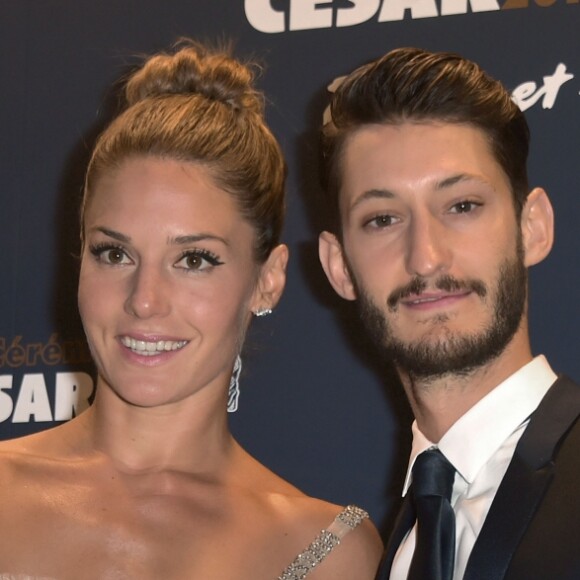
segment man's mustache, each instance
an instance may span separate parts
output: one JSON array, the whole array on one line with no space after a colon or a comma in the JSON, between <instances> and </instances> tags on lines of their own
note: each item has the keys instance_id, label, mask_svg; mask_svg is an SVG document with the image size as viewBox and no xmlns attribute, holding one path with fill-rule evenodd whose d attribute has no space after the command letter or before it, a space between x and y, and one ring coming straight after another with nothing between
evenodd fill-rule
<instances>
[{"instance_id":1,"label":"man's mustache","mask_svg":"<svg viewBox=\"0 0 580 580\"><path fill-rule=\"evenodd\" d=\"M389 296L387 300L387 307L392 311L396 310L399 301L414 295L420 295L429 287L449 292L464 291L472 291L483 299L487 294L487 287L482 281L474 279L459 280L451 275L443 275L437 279L434 283L429 284L426 278L419 276L414 277L409 283L394 290Z\"/></svg>"}]
</instances>

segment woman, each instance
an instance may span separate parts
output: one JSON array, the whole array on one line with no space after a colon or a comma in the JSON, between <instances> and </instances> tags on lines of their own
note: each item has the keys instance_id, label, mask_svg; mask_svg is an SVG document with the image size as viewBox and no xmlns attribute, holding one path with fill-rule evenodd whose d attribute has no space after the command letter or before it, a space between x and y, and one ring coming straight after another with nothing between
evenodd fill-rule
<instances>
[{"instance_id":1,"label":"woman","mask_svg":"<svg viewBox=\"0 0 580 580\"><path fill-rule=\"evenodd\" d=\"M94 406L74 420L53 430L6 443L0 448L0 528L0 577L69 579L98 578L261 580L309 578L362 580L373 578L382 549L377 533L361 509L346 509L309 498L258 463L235 442L228 429L226 413L228 394L234 404L238 359L250 318L273 309L284 287L288 249L278 243L282 223L285 168L279 147L263 121L262 96L253 89L251 71L225 54L191 44L173 55L154 56L126 83L127 108L98 139L87 173L82 216L83 247L79 289L79 307L98 375ZM327 530L303 553L326 526Z\"/></svg>"}]
</instances>

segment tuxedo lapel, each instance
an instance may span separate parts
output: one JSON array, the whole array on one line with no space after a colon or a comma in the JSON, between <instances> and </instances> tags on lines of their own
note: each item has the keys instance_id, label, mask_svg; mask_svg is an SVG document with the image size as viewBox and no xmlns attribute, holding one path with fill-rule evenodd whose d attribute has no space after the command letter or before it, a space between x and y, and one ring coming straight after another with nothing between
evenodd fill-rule
<instances>
[{"instance_id":1,"label":"tuxedo lapel","mask_svg":"<svg viewBox=\"0 0 580 580\"><path fill-rule=\"evenodd\" d=\"M498 491L470 556L463 580L502 580L513 555L534 513L552 478L552 466L547 466L544 470L534 471L516 453Z\"/></svg>"},{"instance_id":2,"label":"tuxedo lapel","mask_svg":"<svg viewBox=\"0 0 580 580\"><path fill-rule=\"evenodd\" d=\"M516 449L514 456L502 481L469 559L463 580L499 580L504 578L513 556L553 477L554 466L553 459L560 440L578 416L580 405L580 389L566 378L557 381L551 388L532 417L529 424Z\"/></svg>"},{"instance_id":3,"label":"tuxedo lapel","mask_svg":"<svg viewBox=\"0 0 580 580\"><path fill-rule=\"evenodd\" d=\"M412 527L416 519L410 493L407 493L401 505L401 507L395 521L394 527L387 544L381 567L375 580L388 580L395 555L399 546L407 533Z\"/></svg>"}]
</instances>

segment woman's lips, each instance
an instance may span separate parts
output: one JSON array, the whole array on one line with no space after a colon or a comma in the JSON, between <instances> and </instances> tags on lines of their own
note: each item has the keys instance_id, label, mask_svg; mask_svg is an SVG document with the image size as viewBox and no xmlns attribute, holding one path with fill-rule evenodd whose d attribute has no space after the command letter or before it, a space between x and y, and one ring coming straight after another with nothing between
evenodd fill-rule
<instances>
[{"instance_id":1,"label":"woman's lips","mask_svg":"<svg viewBox=\"0 0 580 580\"><path fill-rule=\"evenodd\" d=\"M181 350L188 342L187 340L169 340L165 339L153 340L137 339L130 336L121 336L119 339L121 344L136 354L143 356L154 356L166 352Z\"/></svg>"}]
</instances>

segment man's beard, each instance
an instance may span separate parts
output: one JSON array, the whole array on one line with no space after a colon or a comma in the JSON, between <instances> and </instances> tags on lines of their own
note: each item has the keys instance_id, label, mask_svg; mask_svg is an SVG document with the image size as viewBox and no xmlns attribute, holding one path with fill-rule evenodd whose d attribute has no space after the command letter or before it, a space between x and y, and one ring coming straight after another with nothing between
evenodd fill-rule
<instances>
[{"instance_id":1,"label":"man's beard","mask_svg":"<svg viewBox=\"0 0 580 580\"><path fill-rule=\"evenodd\" d=\"M363 324L382 355L392 359L399 369L418 379L434 379L447 374L465 375L485 365L502 353L519 328L524 311L527 293L527 270L523 262L523 250L519 239L516 259L507 259L500 267L498 280L493 293L481 280L458 280L448 275L441 276L434 284L435 288L446 291L470 290L479 296L482 301L494 300L492 318L488 326L480 332L465 334L451 330L444 324L449 317L443 313L430 322L435 331L441 333L439 337L427 337L411 342L405 342L395 337L385 312L375 304L361 286L357 285L359 309ZM423 277L416 277L406 286L396 289L388 298L386 307L389 312L397 311L400 300L423 291L429 286Z\"/></svg>"}]
</instances>

